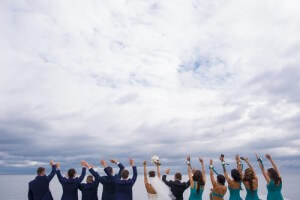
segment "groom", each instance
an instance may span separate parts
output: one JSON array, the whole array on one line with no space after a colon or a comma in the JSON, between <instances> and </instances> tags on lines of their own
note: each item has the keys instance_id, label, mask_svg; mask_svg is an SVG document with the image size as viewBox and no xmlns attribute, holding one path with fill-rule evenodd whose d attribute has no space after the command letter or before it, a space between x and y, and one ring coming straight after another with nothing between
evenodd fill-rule
<instances>
[{"instance_id":1,"label":"groom","mask_svg":"<svg viewBox=\"0 0 300 200\"><path fill-rule=\"evenodd\" d=\"M118 174L117 178L114 178L111 174L108 167L107 166L106 162L103 160L101 160L101 163L104 168L105 166L105 169L104 170L110 180L113 181L116 187L116 189L115 200L132 200L132 188L137 178L137 170L135 165L134 167L134 163L133 159L129 159L129 163L133 170L133 176L131 180L129 177L129 171L124 169L125 170L122 170L120 174Z\"/></svg>"}]
</instances>

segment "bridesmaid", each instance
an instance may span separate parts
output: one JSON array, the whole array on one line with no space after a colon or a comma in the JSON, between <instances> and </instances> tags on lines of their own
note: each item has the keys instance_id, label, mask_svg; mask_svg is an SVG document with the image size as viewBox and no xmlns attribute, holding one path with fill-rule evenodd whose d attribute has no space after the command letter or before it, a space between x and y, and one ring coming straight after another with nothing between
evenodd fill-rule
<instances>
[{"instance_id":1,"label":"bridesmaid","mask_svg":"<svg viewBox=\"0 0 300 200\"><path fill-rule=\"evenodd\" d=\"M225 165L226 165L224 158L224 156L221 156L220 159L222 163L224 174L226 179L228 183L228 187L230 194L229 200L242 200L242 198L240 196L241 185L242 179L241 175L242 173L242 169L239 155L236 155L235 160L236 158L237 169L233 169L231 170L231 174L232 180L228 175Z\"/></svg>"},{"instance_id":2,"label":"bridesmaid","mask_svg":"<svg viewBox=\"0 0 300 200\"><path fill-rule=\"evenodd\" d=\"M267 200L283 200L283 197L281 193L282 185L282 181L278 168L270 155L271 154L266 154L266 158L270 161L273 167L268 169L267 172L265 170L262 161L262 159L256 154L257 159L259 163L260 168L267 183L267 188L268 192L267 196Z\"/></svg>"},{"instance_id":3,"label":"bridesmaid","mask_svg":"<svg viewBox=\"0 0 300 200\"><path fill-rule=\"evenodd\" d=\"M210 171L210 177L213 188L211 193L210 195L210 199L213 200L223 200L224 195L226 194L227 188L225 185L225 181L226 181L224 176L220 174L218 175L217 176L217 181L215 180L214 175L213 169L214 169L213 165L213 161L211 158L210 163L210 167L209 165Z\"/></svg>"},{"instance_id":4,"label":"bridesmaid","mask_svg":"<svg viewBox=\"0 0 300 200\"><path fill-rule=\"evenodd\" d=\"M245 158L241 157L241 159L245 161L249 167L249 168L246 169L243 178L243 182L245 186L247 193L245 200L259 200L258 193L258 179L257 177L254 169L250 163L248 159L249 158Z\"/></svg>"},{"instance_id":5,"label":"bridesmaid","mask_svg":"<svg viewBox=\"0 0 300 200\"><path fill-rule=\"evenodd\" d=\"M190 156L188 156L187 159L189 164L188 165L188 173L190 185L190 193L189 200L202 200L202 197L206 180L204 163L202 158L199 158L202 168L202 172L199 170L194 170L194 173L192 169L191 170L190 160Z\"/></svg>"}]
</instances>

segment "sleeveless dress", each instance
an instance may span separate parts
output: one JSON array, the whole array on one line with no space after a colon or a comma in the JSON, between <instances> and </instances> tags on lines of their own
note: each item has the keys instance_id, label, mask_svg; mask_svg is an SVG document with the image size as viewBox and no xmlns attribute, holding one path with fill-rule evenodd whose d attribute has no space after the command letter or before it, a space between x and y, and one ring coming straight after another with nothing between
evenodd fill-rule
<instances>
[{"instance_id":1,"label":"sleeveless dress","mask_svg":"<svg viewBox=\"0 0 300 200\"><path fill-rule=\"evenodd\" d=\"M157 194L153 194L147 193L148 197L148 200L157 200L158 199L158 195Z\"/></svg>"},{"instance_id":2,"label":"sleeveless dress","mask_svg":"<svg viewBox=\"0 0 300 200\"><path fill-rule=\"evenodd\" d=\"M283 197L281 193L282 185L282 181L279 185L275 185L274 181L272 179L269 184L267 186L268 193L267 196L267 200L283 200Z\"/></svg>"},{"instance_id":3,"label":"sleeveless dress","mask_svg":"<svg viewBox=\"0 0 300 200\"><path fill-rule=\"evenodd\" d=\"M228 186L230 194L230 196L229 200L242 200L241 196L240 198L241 183L240 181L240 188L236 189L231 188Z\"/></svg>"},{"instance_id":4,"label":"sleeveless dress","mask_svg":"<svg viewBox=\"0 0 300 200\"><path fill-rule=\"evenodd\" d=\"M247 189L246 187L247 194L245 200L259 200L258 194L258 190L257 189L255 190Z\"/></svg>"},{"instance_id":5,"label":"sleeveless dress","mask_svg":"<svg viewBox=\"0 0 300 200\"><path fill-rule=\"evenodd\" d=\"M210 195L210 199L213 200L214 200L214 197L218 197L223 199L224 195L219 194L214 192L213 191Z\"/></svg>"},{"instance_id":6,"label":"sleeveless dress","mask_svg":"<svg viewBox=\"0 0 300 200\"><path fill-rule=\"evenodd\" d=\"M196 185L197 187L197 183L198 182L194 181L194 185L193 188L190 188L190 193L189 200L202 200L202 196L204 189L203 185L202 187L201 185L199 193L197 193L197 189Z\"/></svg>"}]
</instances>

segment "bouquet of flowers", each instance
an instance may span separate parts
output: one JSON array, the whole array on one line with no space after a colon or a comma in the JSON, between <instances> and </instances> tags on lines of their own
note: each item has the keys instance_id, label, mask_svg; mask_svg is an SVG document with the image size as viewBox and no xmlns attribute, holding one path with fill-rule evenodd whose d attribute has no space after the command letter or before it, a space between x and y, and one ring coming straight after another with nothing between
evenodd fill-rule
<instances>
[{"instance_id":1,"label":"bouquet of flowers","mask_svg":"<svg viewBox=\"0 0 300 200\"><path fill-rule=\"evenodd\" d=\"M161 165L160 160L158 156L152 156L151 161L152 163L156 165L160 165L160 163Z\"/></svg>"}]
</instances>

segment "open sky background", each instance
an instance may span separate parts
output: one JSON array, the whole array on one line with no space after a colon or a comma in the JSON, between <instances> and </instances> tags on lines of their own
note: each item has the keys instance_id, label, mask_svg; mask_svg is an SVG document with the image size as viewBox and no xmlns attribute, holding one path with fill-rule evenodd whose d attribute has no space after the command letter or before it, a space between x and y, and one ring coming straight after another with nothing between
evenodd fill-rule
<instances>
[{"instance_id":1,"label":"open sky background","mask_svg":"<svg viewBox=\"0 0 300 200\"><path fill-rule=\"evenodd\" d=\"M282 168L291 167L300 169L300 15L300 0L109 0L0 0L0 173L34 173L35 166L47 164L50 159L60 161L63 167L78 166L81 158L98 165L98 159L114 157L124 161L129 157L135 158L138 165L153 155L160 155L164 164L175 167L184 166L184 156L189 153L194 157L203 156L207 164L209 158L216 158L222 153L231 158L237 153L250 157L254 163L254 153L271 153Z\"/></svg>"}]
</instances>

